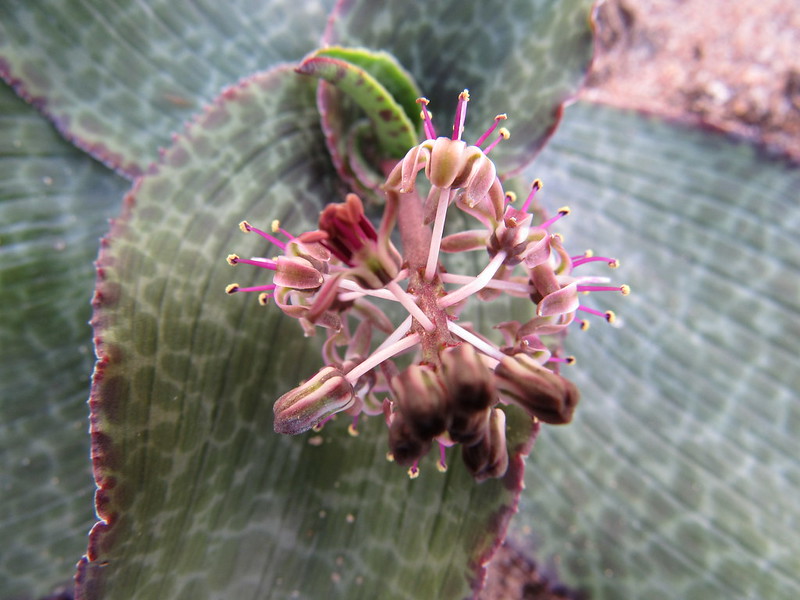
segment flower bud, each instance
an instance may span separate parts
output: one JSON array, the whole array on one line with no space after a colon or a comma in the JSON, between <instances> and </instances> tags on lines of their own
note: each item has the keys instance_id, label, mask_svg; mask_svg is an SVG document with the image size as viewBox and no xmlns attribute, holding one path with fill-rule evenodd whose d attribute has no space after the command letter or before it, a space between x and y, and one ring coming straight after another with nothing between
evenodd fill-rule
<instances>
[{"instance_id":1,"label":"flower bud","mask_svg":"<svg viewBox=\"0 0 800 600\"><path fill-rule=\"evenodd\" d=\"M543 367L533 358L523 353L519 353L502 359L495 369L497 384L501 394L522 407L533 417L550 424L565 424L570 422L579 398L578 390L572 382Z\"/></svg>"},{"instance_id":2,"label":"flower bud","mask_svg":"<svg viewBox=\"0 0 800 600\"><path fill-rule=\"evenodd\" d=\"M472 476L479 482L489 478L502 477L507 471L509 459L506 443L506 416L502 409L496 408L491 411L489 423L484 436L477 444L462 447L462 457Z\"/></svg>"},{"instance_id":3,"label":"flower bud","mask_svg":"<svg viewBox=\"0 0 800 600\"><path fill-rule=\"evenodd\" d=\"M389 448L395 462L404 466L412 465L416 461L426 454L430 450L432 443L431 439L420 439L414 432L402 412L394 412L392 416L391 422L389 426Z\"/></svg>"},{"instance_id":4,"label":"flower bud","mask_svg":"<svg viewBox=\"0 0 800 600\"><path fill-rule=\"evenodd\" d=\"M474 411L454 410L452 415L450 424L447 431L450 437L454 442L469 446L479 443L485 437L488 424L490 410L486 409L479 411Z\"/></svg>"},{"instance_id":5,"label":"flower bud","mask_svg":"<svg viewBox=\"0 0 800 600\"><path fill-rule=\"evenodd\" d=\"M494 404L498 400L493 375L480 359L478 353L472 345L467 343L462 343L457 346L448 348L441 352L440 357L442 363L441 376L455 410L460 411L472 412L485 410Z\"/></svg>"},{"instance_id":6,"label":"flower bud","mask_svg":"<svg viewBox=\"0 0 800 600\"><path fill-rule=\"evenodd\" d=\"M313 266L311 262L302 257L293 257L279 256L276 261L276 267L273 282L278 286L302 290L313 290L319 288L323 282L323 277L319 270Z\"/></svg>"},{"instance_id":7,"label":"flower bud","mask_svg":"<svg viewBox=\"0 0 800 600\"><path fill-rule=\"evenodd\" d=\"M444 432L449 420L448 417L447 394L437 374L430 367L413 364L391 380L391 387L396 401L410 429L419 439L430 439Z\"/></svg>"},{"instance_id":8,"label":"flower bud","mask_svg":"<svg viewBox=\"0 0 800 600\"><path fill-rule=\"evenodd\" d=\"M306 431L336 413L347 409L353 405L355 398L353 387L341 371L329 366L320 370L313 378L280 397L274 405L274 430L278 433L295 435Z\"/></svg>"}]
</instances>

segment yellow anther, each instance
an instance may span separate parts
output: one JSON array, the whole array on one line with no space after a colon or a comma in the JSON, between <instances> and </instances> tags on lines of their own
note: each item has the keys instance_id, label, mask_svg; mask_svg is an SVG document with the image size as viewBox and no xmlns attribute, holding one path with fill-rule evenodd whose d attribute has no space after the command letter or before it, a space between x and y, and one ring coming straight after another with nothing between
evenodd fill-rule
<instances>
[{"instance_id":1,"label":"yellow anther","mask_svg":"<svg viewBox=\"0 0 800 600\"><path fill-rule=\"evenodd\" d=\"M236 265L239 258L240 258L238 255L234 254L229 254L226 259L228 263L232 266Z\"/></svg>"},{"instance_id":2,"label":"yellow anther","mask_svg":"<svg viewBox=\"0 0 800 600\"><path fill-rule=\"evenodd\" d=\"M539 179L538 178L533 181L532 186L531 184L532 189L541 190L543 187L543 182Z\"/></svg>"},{"instance_id":3,"label":"yellow anther","mask_svg":"<svg viewBox=\"0 0 800 600\"><path fill-rule=\"evenodd\" d=\"M233 283L226 286L225 290L227 294L232 294L238 291L240 287L241 286L237 283Z\"/></svg>"},{"instance_id":4,"label":"yellow anther","mask_svg":"<svg viewBox=\"0 0 800 600\"><path fill-rule=\"evenodd\" d=\"M464 89L459 95L459 99L464 101L468 101L470 100L469 91L468 89Z\"/></svg>"},{"instance_id":5,"label":"yellow anther","mask_svg":"<svg viewBox=\"0 0 800 600\"><path fill-rule=\"evenodd\" d=\"M421 97L416 99L416 103L427 106L429 104L430 100L424 97Z\"/></svg>"},{"instance_id":6,"label":"yellow anther","mask_svg":"<svg viewBox=\"0 0 800 600\"><path fill-rule=\"evenodd\" d=\"M437 462L437 470L442 473L446 473L448 469L447 464L440 460L438 461Z\"/></svg>"},{"instance_id":7,"label":"yellow anther","mask_svg":"<svg viewBox=\"0 0 800 600\"><path fill-rule=\"evenodd\" d=\"M588 320L582 320L580 323L580 329L583 331L589 330L590 324Z\"/></svg>"},{"instance_id":8,"label":"yellow anther","mask_svg":"<svg viewBox=\"0 0 800 600\"><path fill-rule=\"evenodd\" d=\"M605 316L607 322L610 323L614 323L616 319L616 315L613 311L609 310L610 311L606 311Z\"/></svg>"},{"instance_id":9,"label":"yellow anther","mask_svg":"<svg viewBox=\"0 0 800 600\"><path fill-rule=\"evenodd\" d=\"M386 460L389 462L394 462L395 460L395 458L392 452L387 452L386 455Z\"/></svg>"},{"instance_id":10,"label":"yellow anther","mask_svg":"<svg viewBox=\"0 0 800 600\"><path fill-rule=\"evenodd\" d=\"M630 291L630 286L626 284L623 284L620 288L620 292L625 296L629 295L631 290Z\"/></svg>"},{"instance_id":11,"label":"yellow anther","mask_svg":"<svg viewBox=\"0 0 800 600\"><path fill-rule=\"evenodd\" d=\"M355 437L359 436L359 432L358 431L353 423L352 423L348 425L348 429L347 430L349 435L353 437Z\"/></svg>"},{"instance_id":12,"label":"yellow anther","mask_svg":"<svg viewBox=\"0 0 800 600\"><path fill-rule=\"evenodd\" d=\"M557 212L562 215L565 216L570 214L571 213L571 209L567 206L562 206L564 207L559 208Z\"/></svg>"},{"instance_id":13,"label":"yellow anther","mask_svg":"<svg viewBox=\"0 0 800 600\"><path fill-rule=\"evenodd\" d=\"M512 191L507 191L505 195L506 199L509 203L514 203L517 199L517 195Z\"/></svg>"},{"instance_id":14,"label":"yellow anther","mask_svg":"<svg viewBox=\"0 0 800 600\"><path fill-rule=\"evenodd\" d=\"M619 261L616 259L611 259L613 260L609 261L608 266L613 269L615 269L619 267Z\"/></svg>"},{"instance_id":15,"label":"yellow anther","mask_svg":"<svg viewBox=\"0 0 800 600\"><path fill-rule=\"evenodd\" d=\"M267 306L269 303L269 298L270 298L269 294L265 293L261 293L258 297L258 301L261 306Z\"/></svg>"},{"instance_id":16,"label":"yellow anther","mask_svg":"<svg viewBox=\"0 0 800 600\"><path fill-rule=\"evenodd\" d=\"M576 360L575 356L570 355L570 356L565 357L565 361L567 365L572 365L576 364L577 360Z\"/></svg>"},{"instance_id":17,"label":"yellow anther","mask_svg":"<svg viewBox=\"0 0 800 600\"><path fill-rule=\"evenodd\" d=\"M495 116L495 120L497 121L502 120L506 120L508 117L506 113L502 113L504 114L499 114Z\"/></svg>"},{"instance_id":18,"label":"yellow anther","mask_svg":"<svg viewBox=\"0 0 800 600\"><path fill-rule=\"evenodd\" d=\"M419 468L415 465L408 469L408 475L410 479L415 479L419 477L420 472Z\"/></svg>"},{"instance_id":19,"label":"yellow anther","mask_svg":"<svg viewBox=\"0 0 800 600\"><path fill-rule=\"evenodd\" d=\"M277 233L279 231L280 227L280 220L276 219L272 221L271 226L271 230L273 233Z\"/></svg>"},{"instance_id":20,"label":"yellow anther","mask_svg":"<svg viewBox=\"0 0 800 600\"><path fill-rule=\"evenodd\" d=\"M587 249L584 254L584 257L589 258L593 257L594 255L594 251L590 249Z\"/></svg>"},{"instance_id":21,"label":"yellow anther","mask_svg":"<svg viewBox=\"0 0 800 600\"><path fill-rule=\"evenodd\" d=\"M510 138L510 131L506 128L503 127L498 130L498 135L505 140L511 139Z\"/></svg>"}]
</instances>

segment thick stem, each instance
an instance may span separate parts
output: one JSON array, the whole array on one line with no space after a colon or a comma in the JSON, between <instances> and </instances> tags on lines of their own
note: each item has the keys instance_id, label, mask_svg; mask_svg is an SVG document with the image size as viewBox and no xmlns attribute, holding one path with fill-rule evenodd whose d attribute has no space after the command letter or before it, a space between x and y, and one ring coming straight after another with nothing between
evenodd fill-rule
<instances>
[{"instance_id":1,"label":"thick stem","mask_svg":"<svg viewBox=\"0 0 800 600\"><path fill-rule=\"evenodd\" d=\"M416 191L408 193L401 193L390 190L386 191L387 205L392 204L392 210L396 211L397 224L400 234L404 257L407 261L409 270L413 271L424 266L427 259L427 251L430 246L431 233L430 228L424 225L424 218L422 201Z\"/></svg>"}]
</instances>

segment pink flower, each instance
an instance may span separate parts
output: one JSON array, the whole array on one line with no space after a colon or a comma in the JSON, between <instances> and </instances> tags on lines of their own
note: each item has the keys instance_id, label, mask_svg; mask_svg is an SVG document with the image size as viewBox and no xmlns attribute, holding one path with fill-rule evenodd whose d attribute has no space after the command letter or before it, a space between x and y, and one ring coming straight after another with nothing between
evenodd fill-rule
<instances>
[{"instance_id":1,"label":"pink flower","mask_svg":"<svg viewBox=\"0 0 800 600\"><path fill-rule=\"evenodd\" d=\"M612 321L615 315L582 305L583 293L613 291L629 294L628 285L611 286L606 277L576 275L576 268L601 261L614 269L618 261L586 253L571 257L551 227L570 212L564 207L553 217L535 225L531 209L541 182L535 181L526 200L517 209L514 194L505 192L488 153L509 134L501 127L495 140L482 148L505 115L499 115L490 129L472 146L461 140L469 94L460 93L451 137L437 137L424 99L419 99L427 139L410 150L391 170L384 185L385 205L378 229L366 218L360 198L349 193L343 203L329 204L320 214L319 229L294 237L274 223L270 234L243 222L242 231L258 233L281 252L275 259L227 257L231 265L247 264L273 271L272 283L250 288L228 285L227 292L256 291L263 304L271 296L286 314L299 320L307 336L322 326L327 336L323 354L327 365L307 382L284 394L275 404L275 430L295 435L321 425L339 411L353 416L352 433L360 413L385 416L391 457L416 477L420 459L437 443L440 454L439 468L446 469L446 448L460 443L464 462L476 480L503 476L508 465L504 405L519 404L535 420L557 425L570 422L580 395L574 385L559 374L560 366L574 363L573 357L560 357L560 335L574 322L585 328L587 321L575 319L580 311ZM510 321L496 324L504 343L497 343L458 318L467 302L492 300L506 294L530 300L530 317L526 322ZM454 273L446 268L448 253L486 252L487 265L477 274ZM475 218L477 228L444 236L447 213L454 207ZM380 305L397 302L408 314L402 322L393 324ZM430 186L425 200L418 195L416 181L422 171ZM412 364L401 370L394 361L399 355L413 353ZM400 252L389 239L397 229L401 243ZM373 341L376 331L384 335L383 341Z\"/></svg>"}]
</instances>

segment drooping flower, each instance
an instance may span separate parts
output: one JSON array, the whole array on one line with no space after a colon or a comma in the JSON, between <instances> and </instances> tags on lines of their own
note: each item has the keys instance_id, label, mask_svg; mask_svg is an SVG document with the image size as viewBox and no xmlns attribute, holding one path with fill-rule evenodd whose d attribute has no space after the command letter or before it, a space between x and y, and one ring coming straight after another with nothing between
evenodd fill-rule
<instances>
[{"instance_id":1,"label":"drooping flower","mask_svg":"<svg viewBox=\"0 0 800 600\"><path fill-rule=\"evenodd\" d=\"M347 413L354 419L349 431L355 434L359 414L383 415L388 428L389 457L408 468L412 477L418 476L420 459L438 444L440 470L446 469L446 448L461 444L464 463L477 481L504 475L508 465L505 405L517 404L534 420L550 424L570 423L580 395L574 385L560 374L560 367L575 360L561 355L560 336L572 323L588 324L576 316L580 311L612 321L615 315L582 305L580 298L587 292L614 291L629 294L629 286L611 286L606 277L575 275L577 267L602 261L615 269L617 260L587 253L571 257L551 227L570 212L562 207L554 217L534 225L533 201L542 183L536 179L523 205L515 208L516 195L504 191L489 153L509 133L501 127L494 142L486 143L505 116L501 114L473 146L461 140L469 96L467 91L460 93L451 137L437 137L424 99L419 100L426 139L408 151L389 173L384 186L385 205L378 229L367 219L359 196L348 194L343 203L331 203L320 213L319 229L294 236L274 223L270 234L243 222L242 231L257 233L280 251L276 259L227 257L231 265L248 264L274 271L272 283L247 289L231 283L227 292L257 291L262 304L271 296L284 313L299 320L307 336L321 326L328 336L322 351L326 366L306 382L280 397L275 404L275 431L294 435L320 426L337 413ZM496 343L458 318L469 301L492 301L504 293L530 301L529 320L497 323L504 343ZM487 264L479 274L453 273L445 267L448 253L486 252ZM478 228L444 236L447 213L454 207L475 218ZM409 314L401 323L392 323L380 305L388 302L397 303ZM421 171L431 186L424 200L418 193L417 179ZM398 367L397 357L413 353L410 366ZM400 252L390 240L396 229L401 241ZM383 341L373 343L375 331L385 334Z\"/></svg>"}]
</instances>

